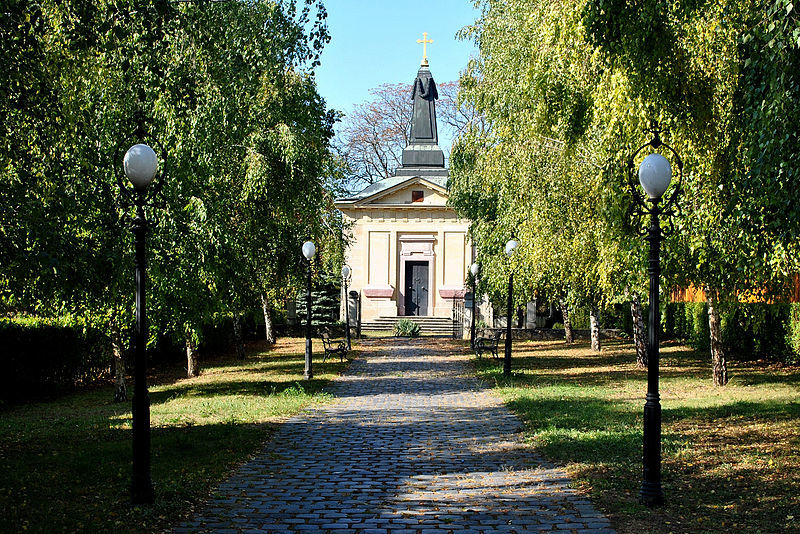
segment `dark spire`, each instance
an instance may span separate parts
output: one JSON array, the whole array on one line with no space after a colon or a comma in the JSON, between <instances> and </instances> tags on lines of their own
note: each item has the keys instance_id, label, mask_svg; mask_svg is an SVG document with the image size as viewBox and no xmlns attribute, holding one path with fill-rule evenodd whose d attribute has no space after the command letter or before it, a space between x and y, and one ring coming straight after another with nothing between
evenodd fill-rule
<instances>
[{"instance_id":1,"label":"dark spire","mask_svg":"<svg viewBox=\"0 0 800 534\"><path fill-rule=\"evenodd\" d=\"M409 145L403 150L402 167L435 167L444 168L444 155L438 144L438 136L436 119L435 102L438 97L438 93L435 82L425 61L419 70L412 88L413 110L411 124Z\"/></svg>"}]
</instances>

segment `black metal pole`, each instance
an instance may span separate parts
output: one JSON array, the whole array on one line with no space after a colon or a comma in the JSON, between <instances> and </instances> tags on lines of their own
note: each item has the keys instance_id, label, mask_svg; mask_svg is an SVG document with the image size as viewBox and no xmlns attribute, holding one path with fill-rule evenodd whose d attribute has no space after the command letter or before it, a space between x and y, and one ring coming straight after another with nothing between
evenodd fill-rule
<instances>
[{"instance_id":1,"label":"black metal pole","mask_svg":"<svg viewBox=\"0 0 800 534\"><path fill-rule=\"evenodd\" d=\"M503 373L505 377L510 377L511 375L512 334L512 318L513 288L513 271L509 277L508 293L507 300L507 320L505 346L504 363Z\"/></svg>"},{"instance_id":2,"label":"black metal pole","mask_svg":"<svg viewBox=\"0 0 800 534\"><path fill-rule=\"evenodd\" d=\"M347 279L345 276L344 281L345 309L346 315L346 336L347 350L349 351L351 348L351 338L350 334L349 313L349 295L348 290Z\"/></svg>"},{"instance_id":3,"label":"black metal pole","mask_svg":"<svg viewBox=\"0 0 800 534\"><path fill-rule=\"evenodd\" d=\"M476 319L477 305L476 282L476 277L477 276L473 275L472 283L473 289L472 307L471 314L471 331L470 346L473 350L475 346L476 328Z\"/></svg>"},{"instance_id":4,"label":"black metal pole","mask_svg":"<svg viewBox=\"0 0 800 534\"><path fill-rule=\"evenodd\" d=\"M651 212L651 220L647 238L649 242L649 263L648 270L650 278L648 350L648 387L644 409L643 464L643 480L640 492L640 498L644 504L650 506L663 504L664 498L661 486L661 409L659 391L659 335L660 331L659 308L659 287L660 265L659 253L661 237L658 200L654 200Z\"/></svg>"},{"instance_id":5,"label":"black metal pole","mask_svg":"<svg viewBox=\"0 0 800 534\"><path fill-rule=\"evenodd\" d=\"M132 228L135 240L135 283L136 287L135 304L134 363L134 394L132 400L132 423L133 447L131 499L134 504L151 504L154 500L154 491L151 475L151 467L150 446L151 442L150 419L150 404L146 380L146 357L145 353L146 325L145 293L146 287L146 266L145 243L147 224L143 209L143 193L138 193L137 209Z\"/></svg>"},{"instance_id":6,"label":"black metal pole","mask_svg":"<svg viewBox=\"0 0 800 534\"><path fill-rule=\"evenodd\" d=\"M313 378L312 359L312 341L311 337L312 307L312 271L311 260L308 260L306 304L307 309L306 318L306 330L305 353L305 360L304 379L309 380Z\"/></svg>"}]
</instances>

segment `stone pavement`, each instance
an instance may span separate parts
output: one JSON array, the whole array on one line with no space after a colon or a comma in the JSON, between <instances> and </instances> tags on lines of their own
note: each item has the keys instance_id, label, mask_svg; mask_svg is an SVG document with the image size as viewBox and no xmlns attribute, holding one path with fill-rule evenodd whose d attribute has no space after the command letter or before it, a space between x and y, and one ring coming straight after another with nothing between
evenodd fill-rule
<instances>
[{"instance_id":1,"label":"stone pavement","mask_svg":"<svg viewBox=\"0 0 800 534\"><path fill-rule=\"evenodd\" d=\"M360 358L329 389L338 400L295 416L280 427L264 451L221 485L200 515L176 528L173 532L302 532L382 534L512 533L539 532L613 534L609 521L593 508L589 500L569 487L568 475L534 455L521 441L521 422L481 383L470 377L466 356L444 340L423 338L368 341Z\"/></svg>"}]
</instances>

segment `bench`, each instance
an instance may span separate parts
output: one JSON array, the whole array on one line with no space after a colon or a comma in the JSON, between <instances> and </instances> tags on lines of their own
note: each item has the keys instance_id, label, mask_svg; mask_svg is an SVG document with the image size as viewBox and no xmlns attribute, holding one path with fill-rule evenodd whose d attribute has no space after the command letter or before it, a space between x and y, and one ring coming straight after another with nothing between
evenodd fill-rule
<instances>
[{"instance_id":1,"label":"bench","mask_svg":"<svg viewBox=\"0 0 800 534\"><path fill-rule=\"evenodd\" d=\"M346 340L331 339L330 334L326 332L322 332L320 335L323 343L324 349L323 364L329 356L339 355L341 361L343 361L348 351Z\"/></svg>"},{"instance_id":2,"label":"bench","mask_svg":"<svg viewBox=\"0 0 800 534\"><path fill-rule=\"evenodd\" d=\"M482 337L476 338L474 348L476 354L479 359L484 352L490 352L494 358L498 358L498 353L497 353L499 341L503 334L503 331L496 331L491 337Z\"/></svg>"}]
</instances>

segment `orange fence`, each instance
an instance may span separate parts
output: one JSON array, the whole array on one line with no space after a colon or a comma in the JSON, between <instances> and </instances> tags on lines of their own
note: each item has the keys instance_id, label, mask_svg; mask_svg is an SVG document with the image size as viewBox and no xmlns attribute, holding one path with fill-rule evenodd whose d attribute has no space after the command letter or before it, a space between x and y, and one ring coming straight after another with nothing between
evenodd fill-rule
<instances>
[{"instance_id":1,"label":"orange fence","mask_svg":"<svg viewBox=\"0 0 800 534\"><path fill-rule=\"evenodd\" d=\"M703 290L692 285L687 288L675 288L670 292L670 302L706 302L706 297ZM762 292L750 292L739 295L739 302L773 302L772 297ZM800 302L800 275L795 275L791 290L789 294L789 302Z\"/></svg>"}]
</instances>

